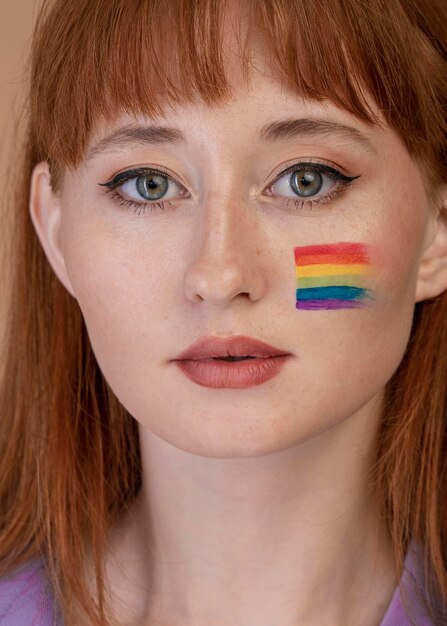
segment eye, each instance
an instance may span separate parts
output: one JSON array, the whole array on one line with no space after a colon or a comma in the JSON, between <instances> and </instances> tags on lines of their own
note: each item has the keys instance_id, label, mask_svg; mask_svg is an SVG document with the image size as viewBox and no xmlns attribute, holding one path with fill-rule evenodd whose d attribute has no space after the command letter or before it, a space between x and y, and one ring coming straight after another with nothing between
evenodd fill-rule
<instances>
[{"instance_id":1,"label":"eye","mask_svg":"<svg viewBox=\"0 0 447 626\"><path fill-rule=\"evenodd\" d=\"M137 168L139 169L125 171L118 174L110 181L99 185L107 187L110 191L119 189L119 195L125 200L139 204L149 203L153 202L156 203L185 195L185 188L164 172L149 168Z\"/></svg>"},{"instance_id":2,"label":"eye","mask_svg":"<svg viewBox=\"0 0 447 626\"><path fill-rule=\"evenodd\" d=\"M356 177L346 176L336 169L321 163L298 163L289 168L279 176L269 189L270 195L277 196L283 196L294 199L298 198L316 200L323 199L331 194L337 187L349 185Z\"/></svg>"},{"instance_id":3,"label":"eye","mask_svg":"<svg viewBox=\"0 0 447 626\"><path fill-rule=\"evenodd\" d=\"M133 200L139 201L143 200L148 201L156 201L169 199L178 194L181 190L178 184L168 177L164 175L153 173L143 175L129 180L121 186L121 192Z\"/></svg>"}]
</instances>

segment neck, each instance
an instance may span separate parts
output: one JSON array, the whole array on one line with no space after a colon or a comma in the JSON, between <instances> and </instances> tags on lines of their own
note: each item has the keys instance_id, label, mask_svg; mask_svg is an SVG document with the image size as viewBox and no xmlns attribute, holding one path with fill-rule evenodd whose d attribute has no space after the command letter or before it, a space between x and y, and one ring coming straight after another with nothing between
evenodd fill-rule
<instances>
[{"instance_id":1,"label":"neck","mask_svg":"<svg viewBox=\"0 0 447 626\"><path fill-rule=\"evenodd\" d=\"M188 626L253 624L265 626L275 623L283 626L360 623L365 626L378 624L390 601L396 584L392 567L390 538L368 488L368 475L372 462L380 403L376 398L357 414L313 438L285 450L267 455L241 458L212 458L194 455L173 446L140 426L140 436L143 464L143 487L130 513L115 530L111 542L111 552L127 569L124 583L122 570L109 565L108 574L113 587L123 589L121 600L135 607L135 618L147 625L149 618L157 618L163 624Z\"/></svg>"}]
</instances>

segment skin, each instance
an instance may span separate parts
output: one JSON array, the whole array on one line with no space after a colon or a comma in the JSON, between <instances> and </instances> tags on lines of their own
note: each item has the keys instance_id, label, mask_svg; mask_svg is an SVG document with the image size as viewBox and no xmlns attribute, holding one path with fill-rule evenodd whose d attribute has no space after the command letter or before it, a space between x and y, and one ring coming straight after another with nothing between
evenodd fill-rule
<instances>
[{"instance_id":1,"label":"skin","mask_svg":"<svg viewBox=\"0 0 447 626\"><path fill-rule=\"evenodd\" d=\"M30 215L49 261L62 283L79 302L99 365L118 398L139 423L143 463L143 488L135 504L110 533L107 569L117 615L123 624L163 624L171 626L264 626L379 625L397 585L393 572L390 537L366 489L385 385L399 365L408 341L415 302L438 295L447 288L447 229L445 217L430 200L423 173L392 129L368 126L328 101L323 104L300 98L274 76L254 70L250 86L234 79L235 99L209 108L196 101L169 110L156 123L182 130L185 144L127 144L83 160L75 170L66 172L59 193L52 193L46 162L38 165L33 174ZM295 308L294 247L344 241L363 242L370 252L374 301L370 306L355 310L300 311ZM188 380L170 360L200 336L246 334L290 352L294 356L277 377L259 386L242 389L207 389ZM360 176L344 192L327 202L298 210L265 192L285 166L301 160L324 162L350 176ZM165 168L189 193L170 208L138 215L114 201L99 184L136 165ZM372 146L335 134L286 138L266 144L259 140L259 129L266 123L291 118L320 118L359 129ZM89 148L122 125L155 122L140 115L97 124Z\"/></svg>"}]
</instances>

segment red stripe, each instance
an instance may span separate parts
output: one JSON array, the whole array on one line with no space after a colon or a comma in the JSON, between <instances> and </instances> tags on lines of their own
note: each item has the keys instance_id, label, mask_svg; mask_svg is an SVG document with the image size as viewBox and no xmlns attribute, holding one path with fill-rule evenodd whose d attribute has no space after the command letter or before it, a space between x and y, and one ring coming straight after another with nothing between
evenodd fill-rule
<instances>
[{"instance_id":1,"label":"red stripe","mask_svg":"<svg viewBox=\"0 0 447 626\"><path fill-rule=\"evenodd\" d=\"M366 255L366 246L361 243L339 242L341 243L329 244L313 245L294 248L295 260L298 263L301 257L314 255L318 256L323 255L358 254Z\"/></svg>"},{"instance_id":2,"label":"red stripe","mask_svg":"<svg viewBox=\"0 0 447 626\"><path fill-rule=\"evenodd\" d=\"M363 253L354 253L350 254L342 253L337 255L333 254L328 254L300 256L296 257L296 266L304 266L314 264L364 264L368 263L367 255Z\"/></svg>"}]
</instances>

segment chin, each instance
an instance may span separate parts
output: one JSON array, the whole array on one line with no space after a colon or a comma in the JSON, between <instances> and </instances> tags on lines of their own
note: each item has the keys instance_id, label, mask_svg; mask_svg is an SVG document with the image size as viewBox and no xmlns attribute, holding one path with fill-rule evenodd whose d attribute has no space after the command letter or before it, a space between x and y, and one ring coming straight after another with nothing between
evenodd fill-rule
<instances>
[{"instance_id":1,"label":"chin","mask_svg":"<svg viewBox=\"0 0 447 626\"><path fill-rule=\"evenodd\" d=\"M252 418L234 411L234 421L216 415L213 419L205 418L198 424L196 415L194 420L182 419L182 425L178 423L178 414L175 424L166 419L162 425L149 424L143 420L138 420L140 424L140 436L160 439L168 445L193 455L210 458L240 458L261 457L284 452L306 442L332 426L333 424L323 423L310 419L302 420L298 417L289 413L282 417L271 413L263 418L258 413Z\"/></svg>"}]
</instances>

